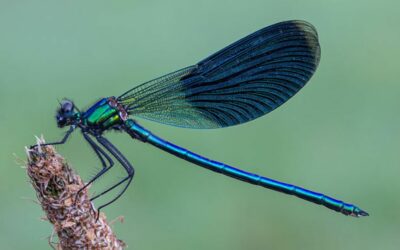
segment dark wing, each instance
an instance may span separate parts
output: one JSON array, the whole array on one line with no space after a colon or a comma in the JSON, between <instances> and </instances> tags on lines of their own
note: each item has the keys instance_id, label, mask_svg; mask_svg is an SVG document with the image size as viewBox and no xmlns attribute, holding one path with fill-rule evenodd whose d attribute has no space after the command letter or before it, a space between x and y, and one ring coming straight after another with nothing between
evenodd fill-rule
<instances>
[{"instance_id":1,"label":"dark wing","mask_svg":"<svg viewBox=\"0 0 400 250\"><path fill-rule=\"evenodd\" d=\"M193 128L215 128L231 126L247 122L268 113L281 105L300 90L311 77L318 66L320 55L320 49L316 30L312 25L304 21L286 21L264 28L232 44L200 62L196 65L188 67L148 82L136 87L121 95L118 99L132 115L175 126Z\"/></svg>"}]
</instances>

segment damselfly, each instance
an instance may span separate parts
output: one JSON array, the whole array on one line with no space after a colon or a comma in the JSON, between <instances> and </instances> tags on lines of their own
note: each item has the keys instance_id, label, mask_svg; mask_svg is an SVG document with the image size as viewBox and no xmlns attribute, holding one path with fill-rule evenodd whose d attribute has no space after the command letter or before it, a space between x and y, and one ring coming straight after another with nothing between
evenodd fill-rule
<instances>
[{"instance_id":1,"label":"damselfly","mask_svg":"<svg viewBox=\"0 0 400 250\"><path fill-rule=\"evenodd\" d=\"M99 210L117 200L125 191L133 179L134 169L131 164L117 148L103 136L106 131L116 130L126 132L134 139L148 143L160 149L197 165L239 180L298 197L321 205L346 215L365 216L369 214L354 205L293 185L277 181L238 169L216 161L211 160L168 142L158 137L138 124L132 117L139 117L179 127L205 129L226 127L248 122L272 111L284 103L299 91L312 76L318 65L320 57L320 48L316 30L312 25L304 21L285 21L262 29L232 44L194 65L182 69L135 87L119 96L102 98L85 111L79 111L72 101L64 99L61 103L56 116L58 127L70 126L62 141L48 144L64 144L74 130L79 128L83 136L101 161L102 169L85 185L85 188L113 167L115 159L125 168L127 175L117 183L94 197L95 199L119 186L124 185L120 192L110 201L99 207Z\"/></svg>"}]
</instances>

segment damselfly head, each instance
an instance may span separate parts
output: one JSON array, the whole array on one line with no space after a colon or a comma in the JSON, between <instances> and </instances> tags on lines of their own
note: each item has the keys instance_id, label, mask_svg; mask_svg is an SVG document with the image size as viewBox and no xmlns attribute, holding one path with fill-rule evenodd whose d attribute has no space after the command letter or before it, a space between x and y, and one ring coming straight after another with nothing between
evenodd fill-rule
<instances>
[{"instance_id":1,"label":"damselfly head","mask_svg":"<svg viewBox=\"0 0 400 250\"><path fill-rule=\"evenodd\" d=\"M74 103L71 100L65 99L60 102L60 106L57 110L56 116L57 126L61 128L65 126L71 125L76 122L77 116L77 112L75 111L75 107Z\"/></svg>"}]
</instances>

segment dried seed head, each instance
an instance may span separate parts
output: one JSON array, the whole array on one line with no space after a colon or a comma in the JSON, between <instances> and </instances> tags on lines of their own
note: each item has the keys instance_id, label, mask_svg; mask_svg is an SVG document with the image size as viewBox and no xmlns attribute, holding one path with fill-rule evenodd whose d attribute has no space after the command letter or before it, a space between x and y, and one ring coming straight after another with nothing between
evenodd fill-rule
<instances>
[{"instance_id":1,"label":"dried seed head","mask_svg":"<svg viewBox=\"0 0 400 250\"><path fill-rule=\"evenodd\" d=\"M53 146L39 146L45 142L42 138L38 138L38 146L27 150L28 159L27 168L27 172L33 186L36 191L37 197L48 219L54 225L54 230L58 237L59 243L55 244L54 248L59 249L123 249L125 246L124 242L116 238L107 222L105 215L102 212L96 222L97 213L89 199L87 189L83 190L77 197L77 191L85 185L79 176L71 169L63 158L57 154Z\"/></svg>"}]
</instances>

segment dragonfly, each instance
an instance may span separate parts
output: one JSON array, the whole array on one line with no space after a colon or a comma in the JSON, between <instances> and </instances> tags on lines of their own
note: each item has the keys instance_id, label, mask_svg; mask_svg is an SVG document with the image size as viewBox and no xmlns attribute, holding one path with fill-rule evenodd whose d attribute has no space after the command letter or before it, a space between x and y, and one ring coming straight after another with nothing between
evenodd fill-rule
<instances>
[{"instance_id":1,"label":"dragonfly","mask_svg":"<svg viewBox=\"0 0 400 250\"><path fill-rule=\"evenodd\" d=\"M104 135L107 131L118 131L125 132L135 140L150 144L164 151L204 168L239 180L300 198L323 206L346 215L357 217L368 216L369 214L357 206L295 185L289 184L238 169L223 163L209 159L165 140L159 137L140 125L135 118L142 118L169 125L185 128L207 129L222 128L245 123L265 115L282 105L298 92L310 79L318 66L320 58L320 48L317 31L309 22L296 20L277 23L259 30L235 42L194 65L179 70L139 85L118 96L102 97L85 111L80 111L71 100L63 98L57 111L56 120L59 128L70 127L60 141L43 145L59 145L65 143L74 130L79 130L101 162L102 166L101 170L85 184L79 193L111 169L116 161L126 170L126 176L113 185L92 198L94 200L122 185L115 197L103 205L99 206L98 211L121 197L131 183L135 173L133 166L127 159Z\"/></svg>"}]
</instances>

